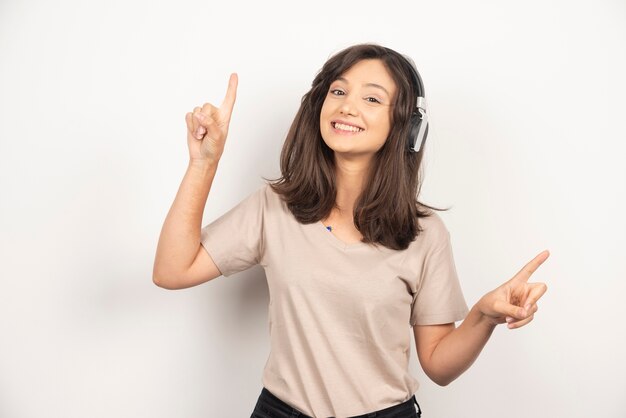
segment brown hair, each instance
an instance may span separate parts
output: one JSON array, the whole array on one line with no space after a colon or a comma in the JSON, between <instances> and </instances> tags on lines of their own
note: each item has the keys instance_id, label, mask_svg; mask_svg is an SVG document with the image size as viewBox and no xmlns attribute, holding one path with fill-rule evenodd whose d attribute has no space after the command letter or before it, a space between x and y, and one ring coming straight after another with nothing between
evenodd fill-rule
<instances>
[{"instance_id":1,"label":"brown hair","mask_svg":"<svg viewBox=\"0 0 626 418\"><path fill-rule=\"evenodd\" d=\"M382 61L398 87L392 108L391 127L388 138L374 157L361 194L355 203L354 214L354 224L363 236L362 242L382 245L395 250L405 250L421 231L418 219L432 214L421 207L440 211L448 209L440 209L421 203L417 200L421 187L421 175L420 170L424 145L418 153L409 152L408 142L410 117L414 109L418 92L407 59L393 50L374 44L359 44L347 48L333 55L324 65L313 80L311 89L302 97L301 104L285 140L280 157L281 177L275 180L269 180L271 188L280 196L296 219L303 224L315 223L329 215L336 202L335 164L332 150L323 141L320 130L320 111L331 83L359 61L366 59L378 59Z\"/></svg>"}]
</instances>

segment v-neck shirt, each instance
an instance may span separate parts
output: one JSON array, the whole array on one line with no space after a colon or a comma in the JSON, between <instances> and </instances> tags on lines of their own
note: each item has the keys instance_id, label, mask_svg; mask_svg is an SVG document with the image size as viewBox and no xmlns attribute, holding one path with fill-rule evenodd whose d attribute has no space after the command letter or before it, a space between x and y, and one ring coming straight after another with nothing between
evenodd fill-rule
<instances>
[{"instance_id":1,"label":"v-neck shirt","mask_svg":"<svg viewBox=\"0 0 626 418\"><path fill-rule=\"evenodd\" d=\"M227 277L259 264L264 268L269 290L269 309L270 353L263 372L262 384L272 393L295 408L312 417L349 417L399 404L411 398L418 387L418 381L408 372L411 326L451 323L463 319L468 312L454 264L450 235L441 218L434 212L419 221L422 231L405 251L360 242L347 244L338 238L320 221L310 224L299 223L279 196L266 183L224 214L201 229L201 243L223 275Z\"/></svg>"}]
</instances>

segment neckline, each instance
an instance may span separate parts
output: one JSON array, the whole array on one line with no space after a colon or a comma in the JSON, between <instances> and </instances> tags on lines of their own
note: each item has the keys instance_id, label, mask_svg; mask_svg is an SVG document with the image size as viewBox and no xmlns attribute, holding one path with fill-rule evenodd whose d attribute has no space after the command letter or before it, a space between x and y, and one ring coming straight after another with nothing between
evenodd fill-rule
<instances>
[{"instance_id":1,"label":"neckline","mask_svg":"<svg viewBox=\"0 0 626 418\"><path fill-rule=\"evenodd\" d=\"M347 243L338 238L331 230L330 232L321 220L315 223L317 228L326 238L331 244L340 249L345 250L353 249L367 246L369 245L361 241L352 243Z\"/></svg>"}]
</instances>

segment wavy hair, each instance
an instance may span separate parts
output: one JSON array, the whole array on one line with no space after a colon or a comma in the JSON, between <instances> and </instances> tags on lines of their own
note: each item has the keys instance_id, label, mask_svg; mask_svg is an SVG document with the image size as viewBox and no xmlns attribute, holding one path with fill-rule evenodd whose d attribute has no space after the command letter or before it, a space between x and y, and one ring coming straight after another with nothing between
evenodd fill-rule
<instances>
[{"instance_id":1,"label":"wavy hair","mask_svg":"<svg viewBox=\"0 0 626 418\"><path fill-rule=\"evenodd\" d=\"M333 151L325 143L320 132L320 112L331 83L358 62L367 59L380 59L398 87L392 105L391 128L388 138L373 158L363 189L355 204L353 216L355 226L363 236L362 242L381 245L394 250L405 250L422 230L417 219L433 214L426 209L444 211L417 201L422 183L420 170L424 147L417 153L410 152L408 142L410 118L416 103L417 93L409 62L405 57L390 49L376 44L359 44L347 48L331 56L314 78L311 88L302 98L300 107L290 127L282 149L280 158L281 178L270 180L270 186L280 196L296 219L303 224L315 223L327 217L336 204L336 178Z\"/></svg>"}]
</instances>

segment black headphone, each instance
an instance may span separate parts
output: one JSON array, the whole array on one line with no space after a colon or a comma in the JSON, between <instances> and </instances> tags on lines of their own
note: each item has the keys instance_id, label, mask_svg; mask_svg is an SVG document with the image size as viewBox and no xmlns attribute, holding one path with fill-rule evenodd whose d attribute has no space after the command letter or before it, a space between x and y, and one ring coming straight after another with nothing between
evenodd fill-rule
<instances>
[{"instance_id":1,"label":"black headphone","mask_svg":"<svg viewBox=\"0 0 626 418\"><path fill-rule=\"evenodd\" d=\"M422 148L428 133L428 120L426 110L425 92L422 80L416 67L410 58L387 48L386 49L391 53L395 55L399 55L407 64L413 77L414 86L417 93L417 98L415 107L412 112L410 119L410 124L409 135L407 139L408 143L409 152L419 152Z\"/></svg>"},{"instance_id":2,"label":"black headphone","mask_svg":"<svg viewBox=\"0 0 626 418\"><path fill-rule=\"evenodd\" d=\"M410 120L410 131L408 139L410 152L419 152L422 148L427 136L429 127L427 114L424 88L421 78L417 70L411 62L409 62L413 74L418 88L418 95L415 108L412 113Z\"/></svg>"}]
</instances>

